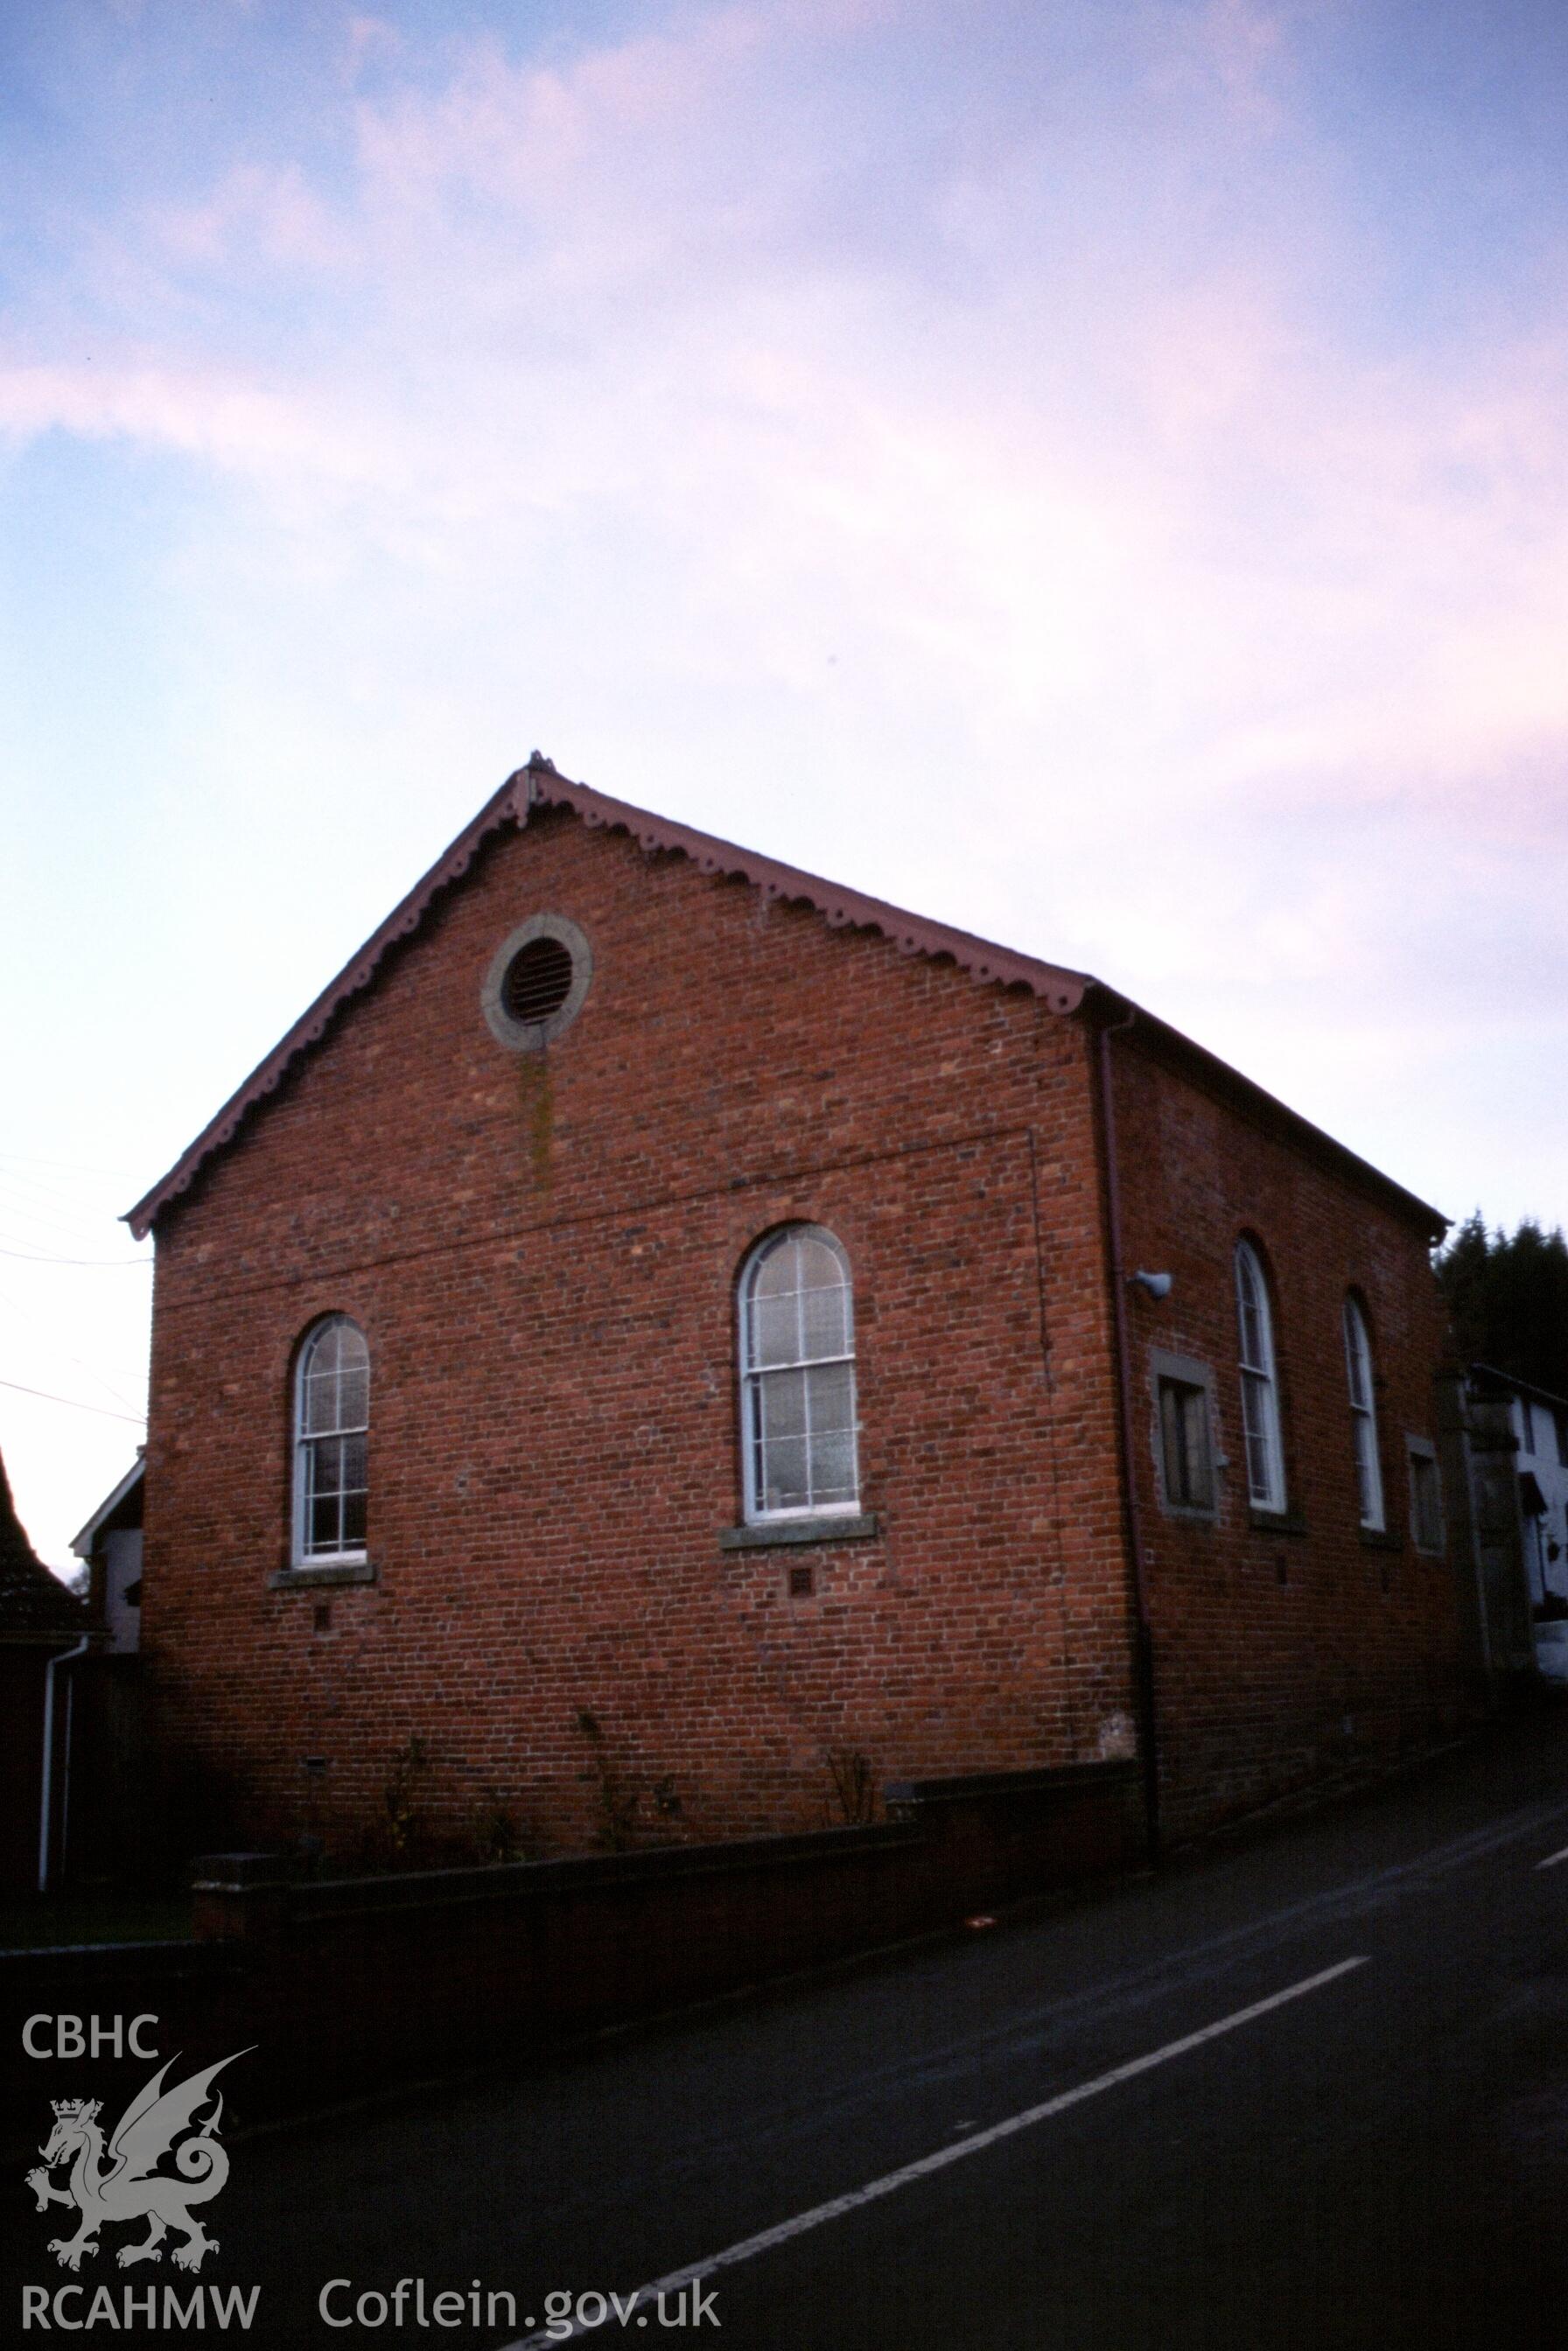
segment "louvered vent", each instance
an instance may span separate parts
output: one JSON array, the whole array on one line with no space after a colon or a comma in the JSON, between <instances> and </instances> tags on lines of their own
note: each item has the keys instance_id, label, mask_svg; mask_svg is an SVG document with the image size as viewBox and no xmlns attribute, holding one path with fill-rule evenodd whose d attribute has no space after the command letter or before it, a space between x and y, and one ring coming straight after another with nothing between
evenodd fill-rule
<instances>
[{"instance_id":1,"label":"louvered vent","mask_svg":"<svg viewBox=\"0 0 1568 2351\"><path fill-rule=\"evenodd\" d=\"M574 969L570 950L558 938L546 935L533 939L514 956L506 971L501 994L503 1008L510 1019L523 1026L548 1020L561 1008L572 987Z\"/></svg>"}]
</instances>

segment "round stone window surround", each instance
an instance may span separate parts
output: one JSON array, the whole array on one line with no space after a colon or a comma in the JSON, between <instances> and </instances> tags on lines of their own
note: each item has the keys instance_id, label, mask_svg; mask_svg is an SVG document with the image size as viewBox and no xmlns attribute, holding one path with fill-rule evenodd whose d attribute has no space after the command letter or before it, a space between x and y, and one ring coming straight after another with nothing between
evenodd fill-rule
<instances>
[{"instance_id":1,"label":"round stone window surround","mask_svg":"<svg viewBox=\"0 0 1568 2351\"><path fill-rule=\"evenodd\" d=\"M481 1004L486 1024L499 1045L513 1052L540 1051L564 1031L576 1017L589 991L593 971L592 955L585 933L568 917L551 911L534 914L509 933L490 960L481 991ZM517 957L532 943L547 936L564 946L572 961L572 979L567 994L556 1010L543 1019L520 1023L507 1010L505 999L507 977Z\"/></svg>"}]
</instances>

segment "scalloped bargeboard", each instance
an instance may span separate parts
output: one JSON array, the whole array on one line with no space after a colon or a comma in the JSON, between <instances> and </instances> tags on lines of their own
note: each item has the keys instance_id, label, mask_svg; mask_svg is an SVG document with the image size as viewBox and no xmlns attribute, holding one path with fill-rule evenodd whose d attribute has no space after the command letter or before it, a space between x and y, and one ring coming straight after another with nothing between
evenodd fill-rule
<instances>
[{"instance_id":1,"label":"scalloped bargeboard","mask_svg":"<svg viewBox=\"0 0 1568 2351\"><path fill-rule=\"evenodd\" d=\"M1026 987L1055 1014L1073 1013L1092 980L1086 975L1041 961L917 915L614 799L563 776L537 750L507 781L219 1111L176 1163L124 1217L136 1238L143 1238L164 1208L188 1189L206 1163L234 1140L248 1114L275 1091L294 1063L321 1040L341 1007L371 985L389 949L418 931L436 899L468 872L485 841L508 824L525 829L535 808L567 809L590 828L625 831L646 854L673 853L688 858L703 874L744 880L768 898L813 907L831 928L861 928L881 934L905 954L947 958L978 983Z\"/></svg>"}]
</instances>

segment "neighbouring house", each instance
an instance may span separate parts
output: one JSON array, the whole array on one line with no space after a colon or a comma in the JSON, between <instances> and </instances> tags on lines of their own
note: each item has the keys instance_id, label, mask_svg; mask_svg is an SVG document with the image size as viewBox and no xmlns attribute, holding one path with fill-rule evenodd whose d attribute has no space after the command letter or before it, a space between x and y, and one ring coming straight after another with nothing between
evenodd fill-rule
<instances>
[{"instance_id":1,"label":"neighbouring house","mask_svg":"<svg viewBox=\"0 0 1568 2351\"><path fill-rule=\"evenodd\" d=\"M1552 1682L1568 1681L1568 1401L1486 1364L1471 1364L1462 1384L1461 1515L1467 1517L1481 1589L1490 1595L1490 1635L1498 1666L1516 1677L1535 1670Z\"/></svg>"},{"instance_id":2,"label":"neighbouring house","mask_svg":"<svg viewBox=\"0 0 1568 2351\"><path fill-rule=\"evenodd\" d=\"M1113 987L886 905L571 783L538 755L502 789L129 1217L157 1246L141 1637L174 1815L200 1843L298 1840L349 1859L375 1847L543 1852L743 1834L868 1816L888 1782L1139 1759L1165 1834L1177 1837L1451 1728L1476 1664L1473 1575L1449 1567L1433 1394L1446 1329L1429 1257L1440 1215Z\"/></svg>"},{"instance_id":3,"label":"neighbouring house","mask_svg":"<svg viewBox=\"0 0 1568 2351\"><path fill-rule=\"evenodd\" d=\"M152 1806L147 1771L144 1696L140 1654L144 1454L139 1447L137 1458L73 1540L72 1549L87 1566L89 1614L100 1635L77 1673L76 1776L82 1793L73 1834L69 1874L74 1884L133 1881L141 1876L162 1842Z\"/></svg>"},{"instance_id":4,"label":"neighbouring house","mask_svg":"<svg viewBox=\"0 0 1568 2351\"><path fill-rule=\"evenodd\" d=\"M11 1896L49 1889L59 1882L69 1840L75 1704L75 1663L87 1657L91 1618L87 1604L38 1561L16 1516L4 1464L0 1462L0 1893Z\"/></svg>"},{"instance_id":5,"label":"neighbouring house","mask_svg":"<svg viewBox=\"0 0 1568 2351\"><path fill-rule=\"evenodd\" d=\"M1516 1381L1509 1381L1509 1409L1519 1437L1518 1475L1524 1554L1532 1607L1538 1617L1568 1618L1568 1402L1545 1391ZM1472 1384L1496 1380L1500 1376L1479 1365L1472 1370Z\"/></svg>"},{"instance_id":6,"label":"neighbouring house","mask_svg":"<svg viewBox=\"0 0 1568 2351\"><path fill-rule=\"evenodd\" d=\"M134 1656L140 1648L143 1499L145 1470L144 1450L139 1447L137 1458L73 1540L71 1548L87 1567L89 1610L105 1630L107 1654L121 1656Z\"/></svg>"}]
</instances>

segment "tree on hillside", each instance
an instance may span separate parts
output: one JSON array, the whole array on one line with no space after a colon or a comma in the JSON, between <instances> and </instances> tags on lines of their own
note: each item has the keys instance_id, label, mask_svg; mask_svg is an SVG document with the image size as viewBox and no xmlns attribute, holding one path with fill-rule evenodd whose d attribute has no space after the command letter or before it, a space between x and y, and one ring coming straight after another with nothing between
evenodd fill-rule
<instances>
[{"instance_id":1,"label":"tree on hillside","mask_svg":"<svg viewBox=\"0 0 1568 2351\"><path fill-rule=\"evenodd\" d=\"M1462 1357L1489 1364L1521 1381L1568 1396L1568 1242L1560 1228L1546 1232L1533 1218L1524 1218L1511 1237L1499 1228L1489 1234L1479 1208L1454 1231L1435 1262Z\"/></svg>"}]
</instances>

